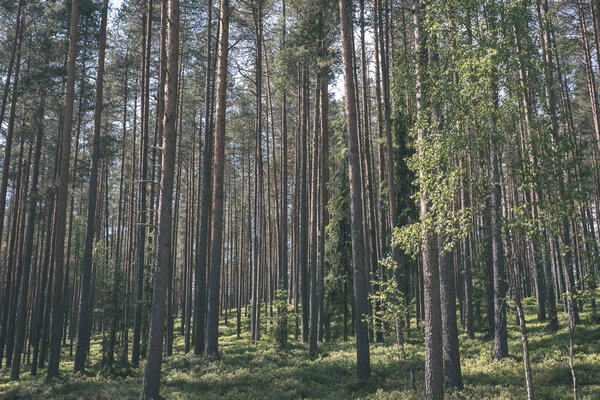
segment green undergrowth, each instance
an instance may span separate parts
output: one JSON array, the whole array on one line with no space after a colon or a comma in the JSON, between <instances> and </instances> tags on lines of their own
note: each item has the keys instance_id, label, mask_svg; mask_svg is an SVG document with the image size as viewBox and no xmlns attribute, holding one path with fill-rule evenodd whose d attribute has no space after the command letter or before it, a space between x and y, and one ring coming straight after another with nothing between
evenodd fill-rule
<instances>
[{"instance_id":1,"label":"green undergrowth","mask_svg":"<svg viewBox=\"0 0 600 400\"><path fill-rule=\"evenodd\" d=\"M393 343L373 344L371 348L372 377L366 382L359 382L355 377L355 355L353 342L338 340L320 344L318 356L309 357L307 345L298 344L293 338L293 325L290 334L289 346L280 351L274 341L266 336L256 345L251 344L247 332L240 338L236 338L235 321L230 319L228 324L222 323L220 330L220 358L211 362L184 352L184 342L181 336L176 337L173 356L164 358L162 372L161 395L168 399L421 399L423 395L424 357L423 335L420 330L412 329L403 353ZM23 367L22 380L16 383L8 381L9 373L4 367L0 373L0 399L138 399L144 369L140 367L121 377L105 376L100 363L100 337L95 337L87 374L72 374L73 362L66 347L61 364L61 379L45 382L45 369L35 377L30 376L28 364ZM446 394L447 399L526 399L523 365L521 338L515 322L514 311L511 307L508 316L510 357L500 362L493 361L493 342L478 332L474 340L467 340L465 332L460 331L461 361L465 389ZM535 396L540 399L572 399L572 382L568 363L566 315L561 312L559 318L561 330L553 334L547 332L544 323L536 320L534 299L526 299L524 305L526 309ZM582 323L577 326L575 342L575 365L580 399L600 399L600 324L592 322L586 310L581 315Z\"/></svg>"}]
</instances>

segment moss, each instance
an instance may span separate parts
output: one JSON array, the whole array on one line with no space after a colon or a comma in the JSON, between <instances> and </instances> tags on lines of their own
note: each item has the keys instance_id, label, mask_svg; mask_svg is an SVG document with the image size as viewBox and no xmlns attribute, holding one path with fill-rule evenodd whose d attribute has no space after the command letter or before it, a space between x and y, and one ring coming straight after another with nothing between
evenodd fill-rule
<instances>
[{"instance_id":1,"label":"moss","mask_svg":"<svg viewBox=\"0 0 600 400\"><path fill-rule=\"evenodd\" d=\"M272 339L266 339L255 345L251 344L247 332L237 339L234 324L221 325L220 358L211 363L190 353L185 355L183 337L176 336L173 356L163 358L161 394L167 399L352 399L422 399L424 372L424 352L422 332L413 330L405 346L406 359L402 360L399 350L393 343L374 344L371 348L372 376L365 384L356 380L354 367L355 361L354 342L337 340L320 345L320 354L311 360L307 346L294 342L291 334L288 347L282 352ZM0 399L138 399L144 367L132 370L131 376L119 377L105 376L100 369L101 337L94 337L91 348L91 356L87 373L74 375L72 371L73 364L66 348L61 363L61 379L45 382L45 370L40 370L37 377L30 377L28 364L23 367L22 380L16 383L8 381L9 372L5 369L0 372ZM520 335L515 325L513 315L509 312L508 319L510 357L500 362L493 361L493 343L479 332L474 340L467 340L465 332L461 330L461 362L465 385L464 390L447 393L446 399L517 399L526 397L522 360ZM566 315L559 315L561 330L553 334L546 331L545 323L536 320L534 299L525 299L525 304L529 336L534 388L537 398L550 399L572 399L572 382L568 365ZM592 324L585 311L582 315L583 323L577 327L575 344L576 356L575 366L578 379L580 399L600 399L600 326ZM415 390L411 388L411 370L414 375Z\"/></svg>"}]
</instances>

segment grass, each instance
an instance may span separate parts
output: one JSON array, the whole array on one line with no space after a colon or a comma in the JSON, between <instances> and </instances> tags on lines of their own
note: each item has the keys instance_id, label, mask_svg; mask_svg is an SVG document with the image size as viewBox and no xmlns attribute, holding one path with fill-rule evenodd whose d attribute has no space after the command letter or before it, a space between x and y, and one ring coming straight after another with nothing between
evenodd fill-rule
<instances>
[{"instance_id":1,"label":"grass","mask_svg":"<svg viewBox=\"0 0 600 400\"><path fill-rule=\"evenodd\" d=\"M418 330L413 330L406 346L406 363L401 362L398 350L392 343L371 345L372 377L364 384L355 379L355 363L354 342L337 340L320 345L319 355L313 359L308 356L308 347L291 340L286 351L279 351L273 341L267 338L255 345L250 344L248 332L238 339L235 333L235 321L231 320L226 326L223 321L220 330L220 359L210 362L190 354L183 355L183 337L176 336L173 356L164 359L162 372L161 395L167 399L353 399L421 399L423 395L424 359L423 334ZM112 378L103 377L94 373L100 352L100 338L96 337L92 344L92 357L88 375L73 375L72 370L73 364L66 351L61 362L61 379L45 382L45 369L35 377L30 376L28 366L23 366L22 381L9 382L9 370L0 370L0 399L135 399L139 397L143 372L143 367L135 369L130 377ZM500 362L493 361L493 342L478 333L474 340L467 340L465 332L460 331L461 363L465 389L446 394L446 399L526 399L522 359L521 339L515 323L514 312L512 308L508 315L510 357ZM534 299L526 299L524 303L527 319L535 396L540 399L572 399L572 383L568 364L566 316L563 312L558 318L562 329L555 334L547 333L544 323L536 321ZM582 323L577 327L575 345L575 368L577 375L580 399L600 399L600 325L590 323L588 313L581 313ZM410 370L414 373L415 390L411 386Z\"/></svg>"}]
</instances>

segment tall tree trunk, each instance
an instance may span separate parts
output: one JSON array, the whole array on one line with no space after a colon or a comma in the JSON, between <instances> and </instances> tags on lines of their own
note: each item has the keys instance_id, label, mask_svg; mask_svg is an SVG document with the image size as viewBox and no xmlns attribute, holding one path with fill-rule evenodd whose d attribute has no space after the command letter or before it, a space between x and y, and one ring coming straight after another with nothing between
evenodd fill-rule
<instances>
[{"instance_id":1,"label":"tall tree trunk","mask_svg":"<svg viewBox=\"0 0 600 400\"><path fill-rule=\"evenodd\" d=\"M500 360L508 356L506 317L506 277L504 265L504 246L502 236L502 223L501 194L499 164L497 152L497 134L494 130L490 135L490 143L489 148L491 171L490 177L492 184L492 209L491 226L494 281L494 324L495 330L494 334L495 354L495 359Z\"/></svg>"},{"instance_id":2,"label":"tall tree trunk","mask_svg":"<svg viewBox=\"0 0 600 400\"><path fill-rule=\"evenodd\" d=\"M21 357L25 341L30 270L31 268L38 200L38 187L40 164L42 141L44 130L43 120L45 107L45 101L47 90L43 86L40 90L40 103L37 114L37 127L36 131L32 181L29 196L27 203L27 223L22 261L22 276L18 295L17 312L15 324L16 330L14 347L13 348L11 372L10 380L18 380L20 375Z\"/></svg>"},{"instance_id":3,"label":"tall tree trunk","mask_svg":"<svg viewBox=\"0 0 600 400\"><path fill-rule=\"evenodd\" d=\"M391 119L391 94L389 78L390 75L388 45L384 19L388 16L383 15L384 12L381 0L376 0L378 3L377 11L378 23L379 50L381 71L384 109L383 112L385 132L385 142L386 146L385 157L385 168L387 175L389 209L390 233L396 225L397 221L397 207L394 177L393 154L393 145ZM394 262L399 262L399 257L398 249L392 247L392 254Z\"/></svg>"},{"instance_id":4,"label":"tall tree trunk","mask_svg":"<svg viewBox=\"0 0 600 400\"><path fill-rule=\"evenodd\" d=\"M288 186L288 172L287 117L287 92L284 87L282 95L281 121L281 177L282 181L281 188L281 210L280 214L281 222L280 249L281 247L279 279L278 286L283 291L288 291ZM282 18L283 22L282 33L282 47L285 47L286 23L286 1L282 0ZM287 338L287 318L285 317L280 321L281 325L280 330L281 344L285 345Z\"/></svg>"},{"instance_id":5,"label":"tall tree trunk","mask_svg":"<svg viewBox=\"0 0 600 400\"><path fill-rule=\"evenodd\" d=\"M156 265L154 273L147 357L142 388L141 398L147 400L159 398L160 375L162 359L167 285L172 266L172 260L171 253L173 193L177 136L177 127L176 123L177 115L178 88L179 38L179 0L168 0L167 59L165 105L165 112L163 122L163 135L159 211L158 220L158 232L156 258Z\"/></svg>"},{"instance_id":6,"label":"tall tree trunk","mask_svg":"<svg viewBox=\"0 0 600 400\"><path fill-rule=\"evenodd\" d=\"M92 141L91 160L88 199L87 223L84 244L84 250L81 268L81 290L79 308L79 314L77 330L77 340L74 365L75 372L84 370L90 343L92 310L90 301L92 257L95 227L95 217L97 198L97 190L99 155L103 100L103 87L106 41L106 31L108 8L108 0L103 0L102 16L99 39L98 66L97 70L93 134Z\"/></svg>"},{"instance_id":7,"label":"tall tree trunk","mask_svg":"<svg viewBox=\"0 0 600 400\"><path fill-rule=\"evenodd\" d=\"M38 271L40 283L39 287L33 307L31 318L34 324L30 329L30 346L33 346L33 359L31 365L31 376L36 375L37 371L39 355L39 343L43 322L43 307L47 283L48 285L48 259L51 242L50 233L52 232L51 215L50 211L47 219L45 232L46 240L44 244L45 248L40 250L45 255L42 261L41 273ZM43 135L44 126L45 102L46 88L44 84L41 89L40 98L40 107L38 111L37 120L36 145L37 147L37 139L38 135ZM50 200L46 209L52 210L52 203ZM44 65L48 66L48 58L46 55Z\"/></svg>"},{"instance_id":8,"label":"tall tree trunk","mask_svg":"<svg viewBox=\"0 0 600 400\"><path fill-rule=\"evenodd\" d=\"M368 203L367 211L368 213L368 237L366 236L368 252L368 263L369 267L367 271L368 275L372 276L378 280L382 279L379 273L377 257L376 219L375 216L372 170L371 156L370 119L371 118L369 106L368 87L368 68L366 56L365 13L364 0L360 0L360 50L361 90L361 101L363 110L362 117L364 144L364 165L365 175L364 184L366 191L366 199ZM376 320L376 342L383 342L383 333L381 321ZM378 300L374 311L379 311L381 305ZM379 285L376 284L372 287L374 292L379 291Z\"/></svg>"},{"instance_id":9,"label":"tall tree trunk","mask_svg":"<svg viewBox=\"0 0 600 400\"><path fill-rule=\"evenodd\" d=\"M357 375L360 381L368 378L370 374L370 362L368 328L365 319L368 313L367 284L365 271L364 238L362 229L363 221L361 210L362 201L361 196L359 145L357 127L358 121L355 85L353 68L352 23L352 9L350 0L339 0L340 26L342 45L342 53L344 77L345 101L347 124L349 169L350 191L352 252L353 264L355 320L356 327Z\"/></svg>"},{"instance_id":10,"label":"tall tree trunk","mask_svg":"<svg viewBox=\"0 0 600 400\"><path fill-rule=\"evenodd\" d=\"M251 5L253 18L255 47L255 108L256 112L255 119L255 188L254 206L255 208L254 227L254 252L253 275L254 276L251 321L251 341L259 340L260 336L260 328L261 284L263 273L263 269L267 271L266 264L263 264L263 253L266 249L264 237L266 233L264 227L264 175L262 145L262 69L263 6L262 0L254 0Z\"/></svg>"},{"instance_id":11,"label":"tall tree trunk","mask_svg":"<svg viewBox=\"0 0 600 400\"><path fill-rule=\"evenodd\" d=\"M472 233L470 229L462 240L463 251L462 256L464 276L464 298L467 336L470 340L475 338L474 330L473 307L473 303L472 260ZM468 185L463 180L460 191L461 205L462 209L470 209L470 193L465 186Z\"/></svg>"},{"instance_id":12,"label":"tall tree trunk","mask_svg":"<svg viewBox=\"0 0 600 400\"><path fill-rule=\"evenodd\" d=\"M212 210L212 235L209 281L209 290L207 320L207 334L205 352L207 356L217 357L218 353L218 339L219 297L223 223L223 184L225 149L226 97L227 91L227 76L229 41L229 0L221 0L220 5L219 45L216 102L215 149L213 163L213 188L214 192Z\"/></svg>"},{"instance_id":13,"label":"tall tree trunk","mask_svg":"<svg viewBox=\"0 0 600 400\"><path fill-rule=\"evenodd\" d=\"M15 168L16 180L14 192L15 193L11 208L12 208L9 237L10 237L7 251L8 253L8 269L12 270L13 266L17 267L15 272L10 294L11 301L10 304L9 317L7 323L7 336L6 349L7 361L6 366L11 367L15 333L15 322L17 311L17 300L22 274L22 264L17 261L20 257L21 240L24 227L23 208L21 204L23 181L28 174L23 172L24 139L23 135L20 139L18 157Z\"/></svg>"},{"instance_id":14,"label":"tall tree trunk","mask_svg":"<svg viewBox=\"0 0 600 400\"><path fill-rule=\"evenodd\" d=\"M319 266L318 300L320 308L319 313L319 332L318 336L320 340L329 340L330 327L329 326L330 322L328 304L325 303L325 297L324 292L326 268L325 255L326 227L329 222L329 216L327 207L328 197L328 192L327 187L329 180L328 158L329 148L329 129L328 125L329 111L329 102L328 79L325 75L321 82L320 94L321 98L320 102L321 110L320 114L321 120L321 140L320 163L320 202L321 206L320 211L319 256L320 257Z\"/></svg>"},{"instance_id":15,"label":"tall tree trunk","mask_svg":"<svg viewBox=\"0 0 600 400\"><path fill-rule=\"evenodd\" d=\"M460 359L456 315L456 293L454 259L452 250L445 249L446 245L447 237L446 233L442 231L437 235L439 256L440 288L443 351L444 363L445 388L448 389L456 388L461 389L463 386ZM441 118L441 107L439 101L433 100L431 114L432 124L439 130L443 122ZM440 63L436 48L436 43L434 42L432 51L429 52L430 60L433 65Z\"/></svg>"},{"instance_id":16,"label":"tall tree trunk","mask_svg":"<svg viewBox=\"0 0 600 400\"><path fill-rule=\"evenodd\" d=\"M440 282L437 238L431 228L424 226L422 256L423 276L424 319L425 325L425 399L435 400L443 398L443 380L442 331L438 328L442 325L440 291ZM427 58L427 51L421 25L421 4L419 0L413 0L414 40L417 57L416 72L416 104L417 120L423 119L424 99L424 90L423 86L425 70L425 62ZM419 198L421 218L423 222L430 212L430 201L423 191ZM418 140L422 144L427 136L427 132L421 128L418 132ZM419 157L422 157L423 148L419 147ZM422 170L420 178L424 178Z\"/></svg>"},{"instance_id":17,"label":"tall tree trunk","mask_svg":"<svg viewBox=\"0 0 600 400\"><path fill-rule=\"evenodd\" d=\"M518 321L521 335L523 352L523 362L526 381L527 396L528 400L534 400L534 395L531 372L531 367L529 353L529 346L525 318L521 300L520 285L520 280L516 263L513 261L511 271L513 284L512 291L513 299L515 303Z\"/></svg>"},{"instance_id":18,"label":"tall tree trunk","mask_svg":"<svg viewBox=\"0 0 600 400\"><path fill-rule=\"evenodd\" d=\"M456 295L454 271L454 263L452 251L444 250L446 240L445 235L440 233L438 236L438 246L440 253L439 261L440 275L440 287L442 320L443 342L445 389L457 388L461 389L463 385L460 360L457 323L456 318Z\"/></svg>"},{"instance_id":19,"label":"tall tree trunk","mask_svg":"<svg viewBox=\"0 0 600 400\"><path fill-rule=\"evenodd\" d=\"M119 327L119 322L126 314L127 310L119 302L120 290L126 290L127 283L123 284L122 280L127 280L127 273L123 274L121 267L121 261L123 244L124 226L124 201L125 171L127 132L127 106L129 90L126 83L124 89L124 101L121 143L121 160L120 164L118 198L117 208L118 212L117 221L117 229L114 252L115 256L111 299L110 306L113 307L110 317L111 321L110 324L109 339L107 345L107 349L103 357L109 367L114 371L114 353L117 342L117 331ZM125 71L125 83L128 79L128 69L126 66ZM128 329L127 323L123 323L123 328ZM123 338L123 342L127 339Z\"/></svg>"},{"instance_id":20,"label":"tall tree trunk","mask_svg":"<svg viewBox=\"0 0 600 400\"><path fill-rule=\"evenodd\" d=\"M298 191L299 213L299 225L298 232L299 236L298 259L300 300L302 308L301 311L301 337L302 343L308 342L309 316L308 279L307 275L308 253L308 218L307 171L307 144L309 105L308 72L308 67L302 65L301 70L301 97L300 136L299 140L300 146L299 150L300 158Z\"/></svg>"},{"instance_id":21,"label":"tall tree trunk","mask_svg":"<svg viewBox=\"0 0 600 400\"><path fill-rule=\"evenodd\" d=\"M554 137L558 129L558 120L556 110L556 103L553 85L554 78L553 69L551 30L551 18L548 5L548 0L542 0L542 7L543 13L540 17L540 24L543 32L542 49L542 53L544 58L545 92L551 130ZM546 254L548 250L543 244L543 270L545 289L545 297L547 302L548 314L548 326L550 331L554 332L558 330L558 322L551 268L550 262ZM548 243L547 234L544 230L544 243Z\"/></svg>"},{"instance_id":22,"label":"tall tree trunk","mask_svg":"<svg viewBox=\"0 0 600 400\"><path fill-rule=\"evenodd\" d=\"M54 278L52 298L52 310L50 340L50 352L47 373L48 380L59 376L60 349L62 330L63 310L62 306L63 288L64 254L64 245L66 229L66 218L68 191L69 169L71 149L73 114L73 108L75 93L75 77L77 56L79 8L79 0L72 0L71 7L70 38L68 62L66 96L60 158L59 162L58 185L55 220L56 230L54 254Z\"/></svg>"},{"instance_id":23,"label":"tall tree trunk","mask_svg":"<svg viewBox=\"0 0 600 400\"><path fill-rule=\"evenodd\" d=\"M209 232L209 208L212 201L211 175L211 164L213 153L213 142L211 108L213 94L212 75L213 66L211 41L212 35L212 0L208 4L207 26L206 63L204 111L204 139L203 158L200 177L201 181L199 186L200 208L200 226L198 246L195 262L195 275L196 279L194 307L194 354L199 355L204 352L205 342L205 321L206 299L206 273Z\"/></svg>"},{"instance_id":24,"label":"tall tree trunk","mask_svg":"<svg viewBox=\"0 0 600 400\"><path fill-rule=\"evenodd\" d=\"M12 46L11 57L8 66L5 82L2 102L0 108L0 126L3 122L10 88L13 69L15 69L15 83L13 84L12 97L16 99L17 93L16 89L18 82L18 71L20 67L20 51L22 32L21 33L22 17L22 11L25 0L19 0L16 16L15 31ZM5 138L5 144L2 175L2 180L0 188L0 240L3 234L7 190L8 186L8 171L10 164L10 158L12 150L12 141L13 135L8 132ZM11 99L12 106L14 109L14 101Z\"/></svg>"},{"instance_id":25,"label":"tall tree trunk","mask_svg":"<svg viewBox=\"0 0 600 400\"><path fill-rule=\"evenodd\" d=\"M141 124L140 134L139 181L138 213L136 253L136 285L132 353L132 365L136 367L139 363L140 355L143 316L142 311L143 306L144 278L146 245L147 213L147 194L148 132L149 108L149 83L152 10L152 0L145 0L146 14L142 27L144 37L141 62Z\"/></svg>"},{"instance_id":26,"label":"tall tree trunk","mask_svg":"<svg viewBox=\"0 0 600 400\"><path fill-rule=\"evenodd\" d=\"M591 60L591 53L587 36L587 30L583 6L583 2L580 0L576 0L580 33L583 49L586 71L587 80L590 103L592 110L592 117L596 142L597 142L598 150L600 150L600 108L598 102L597 90L596 87Z\"/></svg>"},{"instance_id":27,"label":"tall tree trunk","mask_svg":"<svg viewBox=\"0 0 600 400\"><path fill-rule=\"evenodd\" d=\"M318 314L317 291L317 272L318 244L317 240L319 227L319 187L320 183L319 170L319 144L320 124L321 120L319 115L320 111L320 79L317 79L315 94L315 112L313 138L312 170L311 199L311 242L310 246L311 250L310 267L310 328L309 349L310 355L315 355L317 351L317 322Z\"/></svg>"},{"instance_id":28,"label":"tall tree trunk","mask_svg":"<svg viewBox=\"0 0 600 400\"><path fill-rule=\"evenodd\" d=\"M10 170L10 161L12 149L12 143L14 135L14 125L18 94L19 75L21 63L21 35L18 31L15 44L16 60L11 59L15 64L15 74L11 97L11 106L5 138L5 147L2 174L2 181L0 189L0 241L1 243L5 216L6 200ZM2 327L0 333L0 367L2 363L4 347L6 345L7 364L10 364L12 357L12 341L9 329L15 316L14 312L9 312L15 307L15 299L11 297L11 288L17 288L20 283L12 280L14 263L9 262L6 268L6 276L4 284L4 291L2 305ZM9 252L12 246L8 246ZM9 75L7 82L11 79ZM5 90L5 96L8 94ZM8 90L9 86L5 89Z\"/></svg>"},{"instance_id":29,"label":"tall tree trunk","mask_svg":"<svg viewBox=\"0 0 600 400\"><path fill-rule=\"evenodd\" d=\"M504 257L504 245L502 235L502 202L501 197L500 166L498 152L498 142L496 122L496 114L494 111L491 116L492 122L492 133L490 131L489 148L491 190L491 223L492 251L494 282L494 334L495 356L496 360L500 360L508 356L506 316L506 307L507 287ZM498 107L498 98L497 83L494 77L492 79L492 93L495 111Z\"/></svg>"}]
</instances>

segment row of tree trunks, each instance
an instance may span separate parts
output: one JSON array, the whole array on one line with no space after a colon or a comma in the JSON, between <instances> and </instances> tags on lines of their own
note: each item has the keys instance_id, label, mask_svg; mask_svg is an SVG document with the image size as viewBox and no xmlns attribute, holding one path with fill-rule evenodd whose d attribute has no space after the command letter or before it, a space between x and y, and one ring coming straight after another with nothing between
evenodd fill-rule
<instances>
[{"instance_id":1,"label":"row of tree trunks","mask_svg":"<svg viewBox=\"0 0 600 400\"><path fill-rule=\"evenodd\" d=\"M208 292L207 335L205 352L207 356L217 357L218 353L218 318L222 240L223 236L223 188L225 141L226 107L227 76L228 66L229 36L229 0L220 0L219 50L217 64L217 79L215 136L213 166L213 190L211 248L211 257Z\"/></svg>"},{"instance_id":2,"label":"row of tree trunks","mask_svg":"<svg viewBox=\"0 0 600 400\"><path fill-rule=\"evenodd\" d=\"M351 4L349 0L339 0L340 28L342 43L342 54L344 77L345 105L347 122L347 133L349 166L351 218L352 256L354 286L354 301L356 332L357 375L362 381L370 376L370 361L368 327L364 318L368 315L367 284L365 270L364 237L362 227L364 223L361 210L362 198L360 177L359 142L357 124L358 124L356 92L352 58L353 58Z\"/></svg>"},{"instance_id":3,"label":"row of tree trunks","mask_svg":"<svg viewBox=\"0 0 600 400\"><path fill-rule=\"evenodd\" d=\"M92 311L90 302L92 257L95 228L98 179L98 170L102 116L105 51L106 47L106 31L108 8L108 0L104 0L103 4L99 46L98 64L96 80L96 91L92 145L92 155L88 199L88 208L86 230L84 242L84 253L81 268L81 290L79 306L79 314L77 332L77 342L74 366L75 372L83 371L90 345L91 325L91 317Z\"/></svg>"},{"instance_id":4,"label":"row of tree trunks","mask_svg":"<svg viewBox=\"0 0 600 400\"><path fill-rule=\"evenodd\" d=\"M64 248L66 228L66 218L69 183L69 169L71 149L73 114L73 108L75 93L75 80L78 38L79 0L73 0L71 5L70 36L66 91L66 96L62 137L58 173L58 189L56 197L56 208L54 220L55 226L54 253L54 275L52 291L52 302L51 325L49 349L50 351L47 372L47 379L58 377L61 345L63 313L62 300L63 296Z\"/></svg>"}]
</instances>

